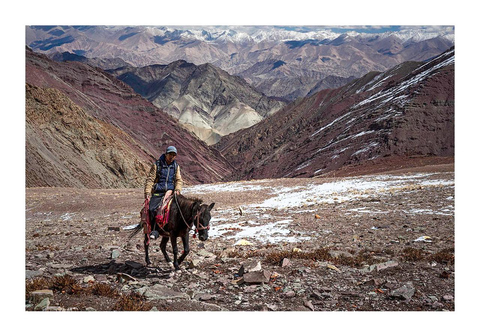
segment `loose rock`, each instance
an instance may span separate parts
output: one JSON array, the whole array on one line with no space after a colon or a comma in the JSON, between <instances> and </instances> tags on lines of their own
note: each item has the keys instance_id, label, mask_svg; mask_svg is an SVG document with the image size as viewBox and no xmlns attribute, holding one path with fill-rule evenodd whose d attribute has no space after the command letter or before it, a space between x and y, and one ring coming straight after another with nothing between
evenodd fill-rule
<instances>
[{"instance_id":1,"label":"loose rock","mask_svg":"<svg viewBox=\"0 0 480 320\"><path fill-rule=\"evenodd\" d=\"M120 257L120 251L116 249L112 251L111 254L111 259L116 259Z\"/></svg>"},{"instance_id":2,"label":"loose rock","mask_svg":"<svg viewBox=\"0 0 480 320\"><path fill-rule=\"evenodd\" d=\"M412 298L415 292L415 288L411 282L409 282L397 289L392 291L390 295L389 294L390 299L409 300Z\"/></svg>"},{"instance_id":3,"label":"loose rock","mask_svg":"<svg viewBox=\"0 0 480 320\"><path fill-rule=\"evenodd\" d=\"M312 311L314 311L314 307L311 301L306 300L305 299L303 303L304 305L304 306L308 308Z\"/></svg>"},{"instance_id":4,"label":"loose rock","mask_svg":"<svg viewBox=\"0 0 480 320\"><path fill-rule=\"evenodd\" d=\"M132 281L137 281L137 279L127 274L123 273L117 273L117 279L119 282Z\"/></svg>"},{"instance_id":5,"label":"loose rock","mask_svg":"<svg viewBox=\"0 0 480 320\"><path fill-rule=\"evenodd\" d=\"M26 270L25 275L26 279L30 279L41 276L43 275L43 271L39 270Z\"/></svg>"},{"instance_id":6,"label":"loose rock","mask_svg":"<svg viewBox=\"0 0 480 320\"><path fill-rule=\"evenodd\" d=\"M214 299L214 296L210 294L200 294L196 296L195 297L200 301L208 301Z\"/></svg>"},{"instance_id":7,"label":"loose rock","mask_svg":"<svg viewBox=\"0 0 480 320\"><path fill-rule=\"evenodd\" d=\"M442 300L447 302L449 301L453 301L454 299L455 298L451 295L444 295L443 297L442 295Z\"/></svg>"},{"instance_id":8,"label":"loose rock","mask_svg":"<svg viewBox=\"0 0 480 320\"><path fill-rule=\"evenodd\" d=\"M144 296L149 300L162 300L181 299L185 299L189 300L190 298L187 293L184 293L176 291L159 284L156 284L150 287L143 287L135 291Z\"/></svg>"},{"instance_id":9,"label":"loose rock","mask_svg":"<svg viewBox=\"0 0 480 320\"><path fill-rule=\"evenodd\" d=\"M290 259L286 258L284 258L283 260L282 258L281 267L283 268L291 265L291 263Z\"/></svg>"},{"instance_id":10,"label":"loose rock","mask_svg":"<svg viewBox=\"0 0 480 320\"><path fill-rule=\"evenodd\" d=\"M289 290L285 292L285 296L288 298L291 298L295 296L296 295L294 291L293 290Z\"/></svg>"},{"instance_id":11,"label":"loose rock","mask_svg":"<svg viewBox=\"0 0 480 320\"><path fill-rule=\"evenodd\" d=\"M49 307L50 303L50 302L49 298L45 298L39 302L35 307L34 309L35 311L39 311L44 310Z\"/></svg>"},{"instance_id":12,"label":"loose rock","mask_svg":"<svg viewBox=\"0 0 480 320\"><path fill-rule=\"evenodd\" d=\"M246 283L268 283L270 279L271 273L270 271L262 270L260 271L254 271L244 274L243 278Z\"/></svg>"},{"instance_id":13,"label":"loose rock","mask_svg":"<svg viewBox=\"0 0 480 320\"><path fill-rule=\"evenodd\" d=\"M239 276L243 276L246 273L257 271L261 271L262 269L261 262L259 261L249 261L242 263L242 264L238 272Z\"/></svg>"},{"instance_id":14,"label":"loose rock","mask_svg":"<svg viewBox=\"0 0 480 320\"><path fill-rule=\"evenodd\" d=\"M30 301L34 304L36 304L46 298L52 299L53 297L53 291L48 289L43 289L45 290L37 290L30 293Z\"/></svg>"}]
</instances>

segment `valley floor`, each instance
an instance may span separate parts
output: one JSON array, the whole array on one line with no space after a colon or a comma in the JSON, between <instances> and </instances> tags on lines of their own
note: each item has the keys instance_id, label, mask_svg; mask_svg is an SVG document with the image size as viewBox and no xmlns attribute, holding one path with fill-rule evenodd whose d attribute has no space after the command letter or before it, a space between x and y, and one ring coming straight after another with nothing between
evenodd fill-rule
<instances>
[{"instance_id":1,"label":"valley floor","mask_svg":"<svg viewBox=\"0 0 480 320\"><path fill-rule=\"evenodd\" d=\"M153 265L145 267L142 235L128 241L130 228L139 222L139 212L143 202L141 189L101 190L46 188L26 189L26 253L26 310L174 310L283 311L424 310L455 310L455 186L453 164L421 169L396 171L391 173L360 176L301 179L252 180L185 187L184 195L199 197L206 203L214 202L209 241L191 240L191 251L180 271L174 272L161 256L156 239L150 249ZM243 275L240 268L247 261L262 269L250 271L257 279ZM41 289L52 290L41 306L36 296Z\"/></svg>"}]
</instances>

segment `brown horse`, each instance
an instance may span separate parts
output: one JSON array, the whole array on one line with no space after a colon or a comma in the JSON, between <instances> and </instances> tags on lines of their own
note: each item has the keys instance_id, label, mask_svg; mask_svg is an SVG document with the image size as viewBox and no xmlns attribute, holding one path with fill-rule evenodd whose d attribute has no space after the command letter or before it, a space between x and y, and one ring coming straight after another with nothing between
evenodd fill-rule
<instances>
[{"instance_id":1,"label":"brown horse","mask_svg":"<svg viewBox=\"0 0 480 320\"><path fill-rule=\"evenodd\" d=\"M190 251L189 246L189 232L195 225L195 233L198 233L200 241L204 241L208 239L208 233L211 216L211 211L216 203L208 205L202 203L203 201L199 199L191 199L187 198L182 195L175 195L171 205L169 217L167 223L163 226L157 225L153 217L152 228L158 231L162 237L160 247L166 261L170 264L171 260L166 251L166 245L170 239L173 251L173 264L176 270L179 270L179 266L183 261ZM145 260L148 266L151 263L148 250L150 241L149 234L145 233L144 243L145 253ZM177 239L179 236L182 240L184 250L180 257L178 257L178 252ZM130 238L136 235L139 231L145 229L141 222L132 232Z\"/></svg>"}]
</instances>

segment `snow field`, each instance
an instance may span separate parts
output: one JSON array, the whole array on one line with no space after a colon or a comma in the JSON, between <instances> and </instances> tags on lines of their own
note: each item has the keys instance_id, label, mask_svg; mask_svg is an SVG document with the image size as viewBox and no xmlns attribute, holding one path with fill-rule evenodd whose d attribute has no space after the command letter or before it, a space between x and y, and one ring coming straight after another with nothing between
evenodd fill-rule
<instances>
[{"instance_id":1,"label":"snow field","mask_svg":"<svg viewBox=\"0 0 480 320\"><path fill-rule=\"evenodd\" d=\"M199 185L185 188L185 192L189 194L213 192L217 193L240 192L263 192L268 198L260 203L245 204L241 207L242 215L240 215L240 208L222 208L214 210L211 221L210 238L225 237L234 241L245 239L251 242L256 243L299 242L310 239L310 235L293 232L290 228L294 215L301 214L313 214L317 211L312 206L326 204L340 204L352 201L379 197L399 192L404 193L415 192L422 188L437 187L454 187L454 179L435 179L433 173L426 174L422 173L405 175L375 175L341 179L333 182L322 183L314 180L304 185L289 187L276 187L267 180L248 181ZM453 196L445 199L447 204L439 210L421 208L417 203L406 205L402 213L417 215L431 214L440 215L454 215ZM356 207L352 204L343 214L355 217L360 217L367 214L390 214L386 211L370 209L366 207Z\"/></svg>"}]
</instances>

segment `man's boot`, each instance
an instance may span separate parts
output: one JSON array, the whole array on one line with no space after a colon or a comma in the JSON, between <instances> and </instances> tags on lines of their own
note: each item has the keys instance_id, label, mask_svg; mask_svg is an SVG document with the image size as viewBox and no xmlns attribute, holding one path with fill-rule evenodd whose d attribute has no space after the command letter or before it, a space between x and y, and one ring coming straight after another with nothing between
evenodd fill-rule
<instances>
[{"instance_id":1,"label":"man's boot","mask_svg":"<svg viewBox=\"0 0 480 320\"><path fill-rule=\"evenodd\" d=\"M152 239L156 240L159 236L159 232L157 230L153 230L150 234L150 239Z\"/></svg>"}]
</instances>

